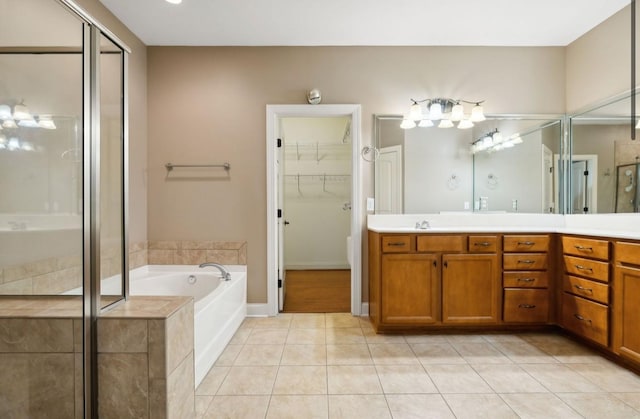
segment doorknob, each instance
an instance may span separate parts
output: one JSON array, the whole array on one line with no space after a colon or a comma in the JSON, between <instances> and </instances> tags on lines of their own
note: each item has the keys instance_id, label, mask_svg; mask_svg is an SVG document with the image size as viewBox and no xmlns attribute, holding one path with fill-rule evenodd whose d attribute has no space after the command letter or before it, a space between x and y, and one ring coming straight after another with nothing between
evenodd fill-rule
<instances>
[{"instance_id":1,"label":"doorknob","mask_svg":"<svg viewBox=\"0 0 640 419\"><path fill-rule=\"evenodd\" d=\"M284 223L284 225L288 225L291 223L289 221L285 220Z\"/></svg>"}]
</instances>

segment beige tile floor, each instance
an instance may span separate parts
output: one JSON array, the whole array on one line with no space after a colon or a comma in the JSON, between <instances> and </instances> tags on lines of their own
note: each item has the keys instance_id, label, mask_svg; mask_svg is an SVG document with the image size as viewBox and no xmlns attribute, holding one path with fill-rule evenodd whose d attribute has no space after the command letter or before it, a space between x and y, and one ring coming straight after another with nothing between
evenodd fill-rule
<instances>
[{"instance_id":1,"label":"beige tile floor","mask_svg":"<svg viewBox=\"0 0 640 419\"><path fill-rule=\"evenodd\" d=\"M560 335L548 333L447 335L410 335L398 336L376 335L367 319L344 314L283 314L272 318L247 318L221 356L196 391L196 410L199 418L297 419L326 418L336 419L413 418L640 418L640 376L621 368L588 349Z\"/></svg>"}]
</instances>

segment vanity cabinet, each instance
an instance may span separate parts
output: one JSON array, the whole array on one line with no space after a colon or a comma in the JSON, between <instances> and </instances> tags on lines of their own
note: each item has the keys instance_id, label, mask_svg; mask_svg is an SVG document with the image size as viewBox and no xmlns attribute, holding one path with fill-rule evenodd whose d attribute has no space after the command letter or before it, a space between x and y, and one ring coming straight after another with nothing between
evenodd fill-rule
<instances>
[{"instance_id":1,"label":"vanity cabinet","mask_svg":"<svg viewBox=\"0 0 640 419\"><path fill-rule=\"evenodd\" d=\"M609 244L607 240L570 236L562 236L563 264L562 297L561 325L576 334L591 340L603 346L608 346L609 340L609 307L610 301L609 278Z\"/></svg>"},{"instance_id":2,"label":"vanity cabinet","mask_svg":"<svg viewBox=\"0 0 640 419\"><path fill-rule=\"evenodd\" d=\"M640 243L616 242L614 246L615 261L614 296L615 303L613 321L614 328L613 339L613 349L616 354L640 366L640 311L639 307L640 299Z\"/></svg>"},{"instance_id":3,"label":"vanity cabinet","mask_svg":"<svg viewBox=\"0 0 640 419\"><path fill-rule=\"evenodd\" d=\"M500 304L499 261L497 252L499 248L497 236L476 236L461 234L442 235L432 234L389 234L369 231L369 252L370 269L369 273L370 315L375 331L395 330L425 326L492 324L499 323Z\"/></svg>"},{"instance_id":4,"label":"vanity cabinet","mask_svg":"<svg viewBox=\"0 0 640 419\"><path fill-rule=\"evenodd\" d=\"M521 323L534 324L539 323L543 324L549 322L549 251L550 239L549 235L504 235L503 240L503 266L502 283L504 300L503 311L503 319L505 323Z\"/></svg>"}]
</instances>

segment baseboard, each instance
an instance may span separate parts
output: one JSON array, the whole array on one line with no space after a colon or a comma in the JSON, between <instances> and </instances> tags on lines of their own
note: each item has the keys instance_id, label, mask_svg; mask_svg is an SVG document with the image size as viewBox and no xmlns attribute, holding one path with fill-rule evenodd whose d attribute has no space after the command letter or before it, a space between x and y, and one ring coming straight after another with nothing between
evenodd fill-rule
<instances>
[{"instance_id":1,"label":"baseboard","mask_svg":"<svg viewBox=\"0 0 640 419\"><path fill-rule=\"evenodd\" d=\"M264 303L253 303L255 304L247 303L247 317L265 317L269 316L269 308L268 304Z\"/></svg>"},{"instance_id":2,"label":"baseboard","mask_svg":"<svg viewBox=\"0 0 640 419\"><path fill-rule=\"evenodd\" d=\"M369 316L369 303L367 302L363 302L361 305L361 311L360 316L367 317Z\"/></svg>"},{"instance_id":3,"label":"baseboard","mask_svg":"<svg viewBox=\"0 0 640 419\"><path fill-rule=\"evenodd\" d=\"M284 270L349 270L351 269L350 265L340 264L325 264L327 265L319 264L302 264L298 265L287 265Z\"/></svg>"}]
</instances>

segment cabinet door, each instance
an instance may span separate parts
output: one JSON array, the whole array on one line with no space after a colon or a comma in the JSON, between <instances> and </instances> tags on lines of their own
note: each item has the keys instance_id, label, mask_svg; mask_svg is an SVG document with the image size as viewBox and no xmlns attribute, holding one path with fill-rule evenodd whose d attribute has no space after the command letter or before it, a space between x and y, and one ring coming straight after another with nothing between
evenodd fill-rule
<instances>
[{"instance_id":1,"label":"cabinet door","mask_svg":"<svg viewBox=\"0 0 640 419\"><path fill-rule=\"evenodd\" d=\"M497 323L499 315L500 281L497 255L444 255L442 273L442 313L443 323L458 324L488 324Z\"/></svg>"},{"instance_id":2,"label":"cabinet door","mask_svg":"<svg viewBox=\"0 0 640 419\"><path fill-rule=\"evenodd\" d=\"M433 324L439 320L439 279L438 256L434 254L386 254L382 256L381 269L381 323L393 325L414 325Z\"/></svg>"},{"instance_id":3,"label":"cabinet door","mask_svg":"<svg viewBox=\"0 0 640 419\"><path fill-rule=\"evenodd\" d=\"M616 266L614 310L615 308L614 329L614 350L622 356L633 361L640 365L640 311L637 306L640 301L640 269L620 266Z\"/></svg>"}]
</instances>

